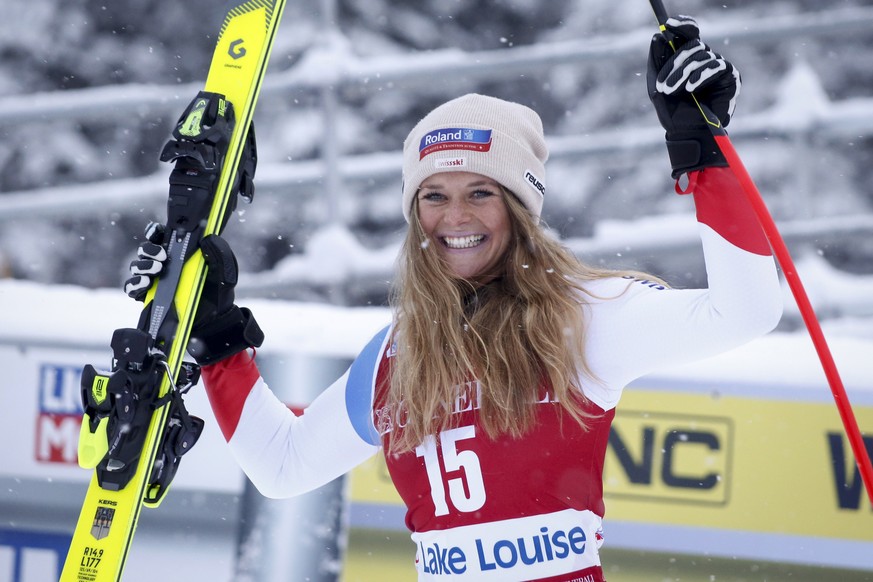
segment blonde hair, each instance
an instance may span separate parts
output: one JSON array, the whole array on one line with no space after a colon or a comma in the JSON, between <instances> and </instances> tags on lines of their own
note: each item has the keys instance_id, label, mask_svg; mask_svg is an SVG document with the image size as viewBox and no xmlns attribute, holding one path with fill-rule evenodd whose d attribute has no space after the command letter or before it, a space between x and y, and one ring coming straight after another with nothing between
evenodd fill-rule
<instances>
[{"instance_id":1,"label":"blonde hair","mask_svg":"<svg viewBox=\"0 0 873 582\"><path fill-rule=\"evenodd\" d=\"M580 386L582 377L597 381L584 358L585 328L582 307L589 295L584 288L585 281L628 274L587 266L545 232L515 196L504 190L513 235L505 257L502 277L482 286L453 275L438 252L434 251L418 219L417 199L413 199L409 228L398 258L398 273L389 299L394 312L394 339L397 343L396 355L391 360L390 381L386 403L387 418L383 417L381 430L392 429L390 452L397 453L414 449L427 437L452 427L452 408L460 387L472 381L479 381L479 422L489 438L504 433L518 438L533 426L536 401L543 399L542 386L548 387L551 402L556 400L577 423L586 427L585 399Z\"/></svg>"}]
</instances>

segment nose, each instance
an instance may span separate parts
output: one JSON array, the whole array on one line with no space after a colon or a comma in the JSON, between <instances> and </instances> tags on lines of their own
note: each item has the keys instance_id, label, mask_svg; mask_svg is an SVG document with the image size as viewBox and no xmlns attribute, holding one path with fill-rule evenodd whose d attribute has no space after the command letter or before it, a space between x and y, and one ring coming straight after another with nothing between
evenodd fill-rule
<instances>
[{"instance_id":1,"label":"nose","mask_svg":"<svg viewBox=\"0 0 873 582\"><path fill-rule=\"evenodd\" d=\"M446 209L445 218L448 223L454 225L463 224L469 221L471 215L470 211L470 207L467 201L463 197L451 198Z\"/></svg>"}]
</instances>

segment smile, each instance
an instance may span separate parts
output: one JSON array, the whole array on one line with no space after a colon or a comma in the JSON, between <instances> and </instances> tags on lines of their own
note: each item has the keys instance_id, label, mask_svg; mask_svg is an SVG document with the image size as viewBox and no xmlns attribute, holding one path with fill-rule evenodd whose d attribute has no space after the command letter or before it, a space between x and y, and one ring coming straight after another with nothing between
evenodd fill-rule
<instances>
[{"instance_id":1,"label":"smile","mask_svg":"<svg viewBox=\"0 0 873 582\"><path fill-rule=\"evenodd\" d=\"M459 237L443 237L443 241L449 248L458 249L470 248L478 245L485 239L484 235L478 234L480 235L471 235Z\"/></svg>"}]
</instances>

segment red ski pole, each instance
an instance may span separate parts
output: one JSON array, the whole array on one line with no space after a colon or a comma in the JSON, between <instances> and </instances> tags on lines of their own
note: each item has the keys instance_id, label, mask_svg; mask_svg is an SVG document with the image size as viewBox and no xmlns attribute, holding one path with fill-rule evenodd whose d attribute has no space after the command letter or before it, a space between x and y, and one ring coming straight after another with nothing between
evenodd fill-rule
<instances>
[{"instance_id":1,"label":"red ski pole","mask_svg":"<svg viewBox=\"0 0 873 582\"><path fill-rule=\"evenodd\" d=\"M739 181L754 210L789 286L819 357L859 469L869 500L873 506L873 467L846 392L822 330L786 245L754 182L740 159L727 134L717 117L695 99L702 116L706 121L723 156ZM662 0L649 0L662 32L665 32L668 15Z\"/></svg>"}]
</instances>

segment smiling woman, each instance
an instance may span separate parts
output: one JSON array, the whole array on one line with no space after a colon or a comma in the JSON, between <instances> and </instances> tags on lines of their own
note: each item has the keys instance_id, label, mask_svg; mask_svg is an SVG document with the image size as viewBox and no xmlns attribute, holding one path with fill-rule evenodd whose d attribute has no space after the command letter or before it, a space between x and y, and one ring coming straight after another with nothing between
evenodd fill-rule
<instances>
[{"instance_id":1,"label":"smiling woman","mask_svg":"<svg viewBox=\"0 0 873 582\"><path fill-rule=\"evenodd\" d=\"M417 201L418 211L417 215L423 230L451 271L459 278L485 283L499 276L502 269L500 264L508 248L511 234L511 227L503 188L494 180L482 175L465 172L451 172L433 175L419 187Z\"/></svg>"},{"instance_id":2,"label":"smiling woman","mask_svg":"<svg viewBox=\"0 0 873 582\"><path fill-rule=\"evenodd\" d=\"M288 497L317 488L383 450L391 479L406 506L406 523L412 533L419 579L604 581L601 561L604 460L612 422L625 385L645 374L723 352L773 329L781 313L781 289L767 242L734 175L717 160L704 155L709 129L682 122L684 131L669 143L674 172L690 176L710 285L708 289L671 289L649 275L589 267L551 237L538 218L547 192L545 168L548 153L539 116L527 106L473 93L442 104L418 122L404 142L402 210L409 224L399 256L391 296L392 324L373 337L348 370L297 418L270 392L251 354L253 316L232 304L236 272L229 245L204 243L210 273L192 333L210 401L236 459L259 490L267 496ZM712 83L701 97L709 104L733 102L738 86L719 55L700 49L698 38L687 38L692 59L650 60L651 74L676 70L686 81L703 67ZM653 98L663 124L691 98L680 79L677 90ZM155 253L137 266L153 277Z\"/></svg>"},{"instance_id":3,"label":"smiling woman","mask_svg":"<svg viewBox=\"0 0 873 582\"><path fill-rule=\"evenodd\" d=\"M403 353L393 359L386 408L404 411L404 430L391 435L392 450L410 450L431 434L452 428L453 416L440 413L445 403L457 399L456 388L473 378L489 389L478 395L481 429L490 437L524 434L536 421L536 411L529 403L540 400L543 378L551 387L551 395L580 426L589 415L577 388L579 372L595 378L586 360L584 319L579 312L589 293L585 282L600 279L654 279L644 274L598 269L585 265L547 234L539 220L545 189L543 180L548 153L539 116L526 106L472 93L440 105L417 124L405 141L403 205L410 225L400 256L391 301L397 315L393 332L403 340ZM461 325L442 325L457 320Z\"/></svg>"}]
</instances>

